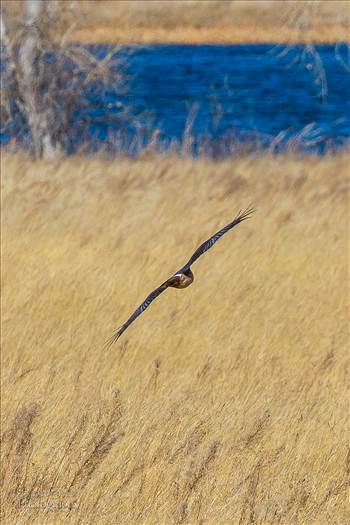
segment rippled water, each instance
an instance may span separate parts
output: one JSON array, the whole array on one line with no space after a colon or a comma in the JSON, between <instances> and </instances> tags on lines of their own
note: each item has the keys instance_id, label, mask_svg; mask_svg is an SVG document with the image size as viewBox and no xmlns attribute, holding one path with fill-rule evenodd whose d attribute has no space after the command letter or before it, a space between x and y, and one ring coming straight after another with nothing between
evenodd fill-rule
<instances>
[{"instance_id":1,"label":"rippled water","mask_svg":"<svg viewBox=\"0 0 350 525\"><path fill-rule=\"evenodd\" d=\"M284 54L283 48L270 45L158 45L133 50L124 71L127 77L127 92L122 94L118 86L112 85L105 87L91 86L87 92L84 107L77 110L72 121L68 147L71 152L85 140L95 148L108 144L113 149L125 149L134 153L149 142L155 130L160 130L155 143L160 150L186 142L195 154L202 148L214 155L234 150L248 143L254 147L272 147L277 150L287 143L299 148L321 152L328 148L338 147L348 143L350 127L349 75L345 62L346 46L320 45L316 48L324 70L318 70L317 58L301 46L295 46ZM94 52L103 57L109 50L108 46L93 46ZM84 138L80 130L82 121L87 123ZM123 108L128 108L127 117L123 112Z\"/></svg>"}]
</instances>

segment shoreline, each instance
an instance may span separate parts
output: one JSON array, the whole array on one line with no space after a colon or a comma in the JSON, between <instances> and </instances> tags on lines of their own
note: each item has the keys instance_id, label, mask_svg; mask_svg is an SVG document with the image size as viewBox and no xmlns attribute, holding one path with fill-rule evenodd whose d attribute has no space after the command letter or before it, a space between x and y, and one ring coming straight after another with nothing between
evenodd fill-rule
<instances>
[{"instance_id":1,"label":"shoreline","mask_svg":"<svg viewBox=\"0 0 350 525\"><path fill-rule=\"evenodd\" d=\"M274 0L141 0L79 0L75 2L60 1L60 13L55 23L58 38L65 42L78 42L84 44L104 44L119 45L138 44L142 45L163 44L227 44L272 43L283 45L350 42L350 0L333 0L306 2L291 0L278 1ZM24 0L2 0L5 17L15 32L19 31L23 23Z\"/></svg>"},{"instance_id":2,"label":"shoreline","mask_svg":"<svg viewBox=\"0 0 350 525\"><path fill-rule=\"evenodd\" d=\"M334 30L316 31L309 32L300 37L300 33L291 31L269 32L263 29L256 27L251 28L245 27L233 31L232 28L205 28L201 29L181 27L175 30L167 30L163 28L135 28L128 31L105 26L91 28L87 27L74 31L69 39L70 41L85 44L132 45L179 44L196 45L212 45L259 44L282 44L286 45L319 44L327 44L348 43L350 40L348 31L340 31L336 33Z\"/></svg>"},{"instance_id":3,"label":"shoreline","mask_svg":"<svg viewBox=\"0 0 350 525\"><path fill-rule=\"evenodd\" d=\"M225 44L272 43L281 44L350 42L350 2L341 0L323 1L314 0L312 4L287 0L282 2L267 0L254 1L250 0L225 0L205 1L201 0L141 1L126 0L119 2L106 0L99 2L90 0L81 3L81 24L72 31L71 36L84 43L91 41L95 43L126 44Z\"/></svg>"}]
</instances>

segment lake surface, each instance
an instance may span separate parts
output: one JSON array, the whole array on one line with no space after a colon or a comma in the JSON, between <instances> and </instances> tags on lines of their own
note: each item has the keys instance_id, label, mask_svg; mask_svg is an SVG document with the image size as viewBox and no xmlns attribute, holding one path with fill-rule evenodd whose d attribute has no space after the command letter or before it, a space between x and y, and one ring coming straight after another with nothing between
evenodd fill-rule
<instances>
[{"instance_id":1,"label":"lake surface","mask_svg":"<svg viewBox=\"0 0 350 525\"><path fill-rule=\"evenodd\" d=\"M182 147L183 143L194 153L205 152L214 156L240 150L243 146L257 149L269 147L277 151L285 146L320 152L349 144L350 122L349 73L346 61L347 46L343 44L336 47L332 45L317 45L315 55L302 46L293 46L287 53L284 47L269 45L161 45L133 49L124 68L127 80L125 93L118 85L93 85L85 92L84 101L72 115L70 134L67 138L67 150L73 151L84 143L94 150L103 146L113 150L127 150L133 155L152 140L161 151L170 147ZM111 49L107 46L90 46L94 53L102 57ZM10 130L3 130L2 141L7 142Z\"/></svg>"}]
</instances>

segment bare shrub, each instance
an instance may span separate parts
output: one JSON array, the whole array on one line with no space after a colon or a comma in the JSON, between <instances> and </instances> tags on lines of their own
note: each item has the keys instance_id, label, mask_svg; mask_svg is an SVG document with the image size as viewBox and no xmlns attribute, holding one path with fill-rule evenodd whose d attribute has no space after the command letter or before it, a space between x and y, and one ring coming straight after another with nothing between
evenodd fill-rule
<instances>
[{"instance_id":1,"label":"bare shrub","mask_svg":"<svg viewBox=\"0 0 350 525\"><path fill-rule=\"evenodd\" d=\"M24 13L11 11L11 16L7 16L6 7L1 14L2 54L3 71L1 90L1 112L4 121L11 129L11 134L18 138L27 127L29 133L21 137L36 157L52 158L68 149L72 140L72 124L78 110L84 108L84 95L88 85L100 89L110 81L122 84L122 76L120 72L120 57L116 58L120 47L116 46L97 57L93 50L74 43L68 43L70 33L80 22L79 14L73 3L44 0L27 0L22 6ZM88 122L84 116L80 129L75 132L83 135Z\"/></svg>"},{"instance_id":2,"label":"bare shrub","mask_svg":"<svg viewBox=\"0 0 350 525\"><path fill-rule=\"evenodd\" d=\"M290 56L288 67L292 67L295 65L300 65L310 72L314 82L318 89L318 93L323 102L326 101L328 93L328 85L326 72L323 61L316 45L319 41L319 36L316 41L315 35L318 35L317 29L320 25L320 20L326 16L323 10L324 5L322 3L309 0L305 0L290 5L283 18L283 26L287 33L290 33L293 39L288 45L277 46L279 58ZM342 44L338 42L335 48L335 54L338 61L346 71L350 71L350 48L349 44ZM343 25L348 26L350 20L348 11L347 20L338 20L339 26Z\"/></svg>"}]
</instances>

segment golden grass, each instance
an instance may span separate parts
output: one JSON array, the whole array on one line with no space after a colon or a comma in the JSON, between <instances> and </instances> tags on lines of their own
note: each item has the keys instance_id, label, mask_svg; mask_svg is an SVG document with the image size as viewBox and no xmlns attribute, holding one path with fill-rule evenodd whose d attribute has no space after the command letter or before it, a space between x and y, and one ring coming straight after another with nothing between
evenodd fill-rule
<instances>
[{"instance_id":1,"label":"golden grass","mask_svg":"<svg viewBox=\"0 0 350 525\"><path fill-rule=\"evenodd\" d=\"M277 42L281 43L304 42L331 42L349 41L350 0L315 0L309 4L311 11L309 16L304 8L307 2L286 0L282 1L262 0L151 0L80 0L71 4L65 1L61 2L66 10L72 5L74 13L69 36L72 40L88 43L126 44L131 43L149 44L156 43L182 43L186 44L219 43L223 44ZM23 12L23 0L3 0L5 8L10 14L14 12Z\"/></svg>"},{"instance_id":2,"label":"golden grass","mask_svg":"<svg viewBox=\"0 0 350 525\"><path fill-rule=\"evenodd\" d=\"M299 24L295 20L305 8L302 1L229 1L225 0L209 1L198 0L156 1L126 1L116 2L112 0L97 1L85 0L79 3L85 16L83 27L74 33L75 38L84 42L90 42L129 43L190 43L194 44L213 43L231 44L236 43L256 43L273 42L286 43L306 41L323 42L349 41L349 1L314 1L310 18L306 15Z\"/></svg>"},{"instance_id":3,"label":"golden grass","mask_svg":"<svg viewBox=\"0 0 350 525\"><path fill-rule=\"evenodd\" d=\"M2 389L2 455L3 524L180 524L308 524L346 524L347 512L345 501L350 467L346 431L347 412L348 276L348 153L331 157L246 157L218 162L161 157L108 161L75 157L55 162L32 162L22 156L3 155L2 274ZM106 351L102 344L151 290L187 260L197 245L251 202L259 208L254 217L230 232L194 265L195 283L184 291L169 289L131 326L116 345Z\"/></svg>"}]
</instances>

